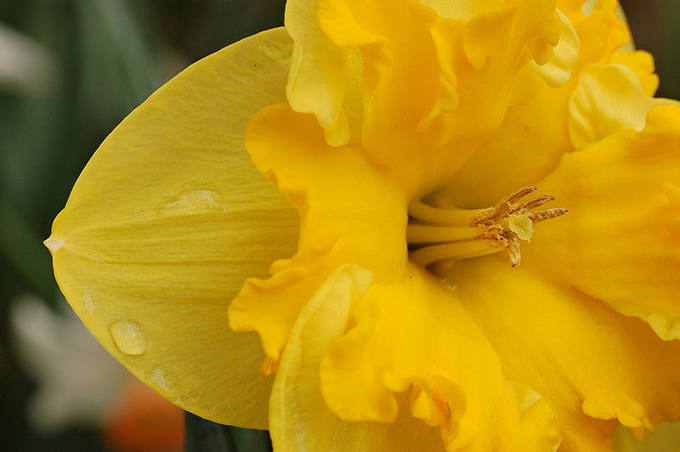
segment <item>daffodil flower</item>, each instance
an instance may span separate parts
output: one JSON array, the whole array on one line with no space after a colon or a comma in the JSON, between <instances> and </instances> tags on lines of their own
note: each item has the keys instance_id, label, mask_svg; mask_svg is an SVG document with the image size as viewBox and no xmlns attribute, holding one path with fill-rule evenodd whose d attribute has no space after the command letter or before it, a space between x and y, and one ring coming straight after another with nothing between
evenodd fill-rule
<instances>
[{"instance_id":1,"label":"daffodil flower","mask_svg":"<svg viewBox=\"0 0 680 452\"><path fill-rule=\"evenodd\" d=\"M680 109L675 101L652 98L658 83L649 54L633 50L616 1L542 0L289 0L285 27L254 35L195 64L156 92L109 136L84 170L46 243L53 254L57 280L75 310L102 344L137 376L179 406L216 422L269 430L276 451L612 451L612 434L619 424L641 438L662 421L680 420L680 189Z\"/></svg>"}]
</instances>

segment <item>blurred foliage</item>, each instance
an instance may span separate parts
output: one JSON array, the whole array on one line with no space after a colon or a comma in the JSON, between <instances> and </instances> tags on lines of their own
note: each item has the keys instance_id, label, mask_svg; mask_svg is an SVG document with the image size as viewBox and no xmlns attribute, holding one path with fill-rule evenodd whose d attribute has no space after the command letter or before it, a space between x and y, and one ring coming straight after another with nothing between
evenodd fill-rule
<instances>
[{"instance_id":1,"label":"blurred foliage","mask_svg":"<svg viewBox=\"0 0 680 452\"><path fill-rule=\"evenodd\" d=\"M656 96L676 99L680 99L680 3L676 0L619 0L625 11L634 39L637 48L651 52L654 56L658 74L660 78L660 86Z\"/></svg>"},{"instance_id":2,"label":"blurred foliage","mask_svg":"<svg viewBox=\"0 0 680 452\"><path fill-rule=\"evenodd\" d=\"M52 275L50 256L40 242L48 236L52 220L63 206L79 173L101 141L128 113L164 82L189 64L241 38L262 30L281 25L283 21L283 0L0 0L0 24L22 34L41 50L42 65L26 75L27 84L22 86L0 84L0 324L0 443L5 451L39 451L106 450L96 431L78 428L52 436L40 435L30 430L25 418L25 403L35 384L17 367L8 321L8 305L21 293L34 293L56 305L58 290ZM680 98L680 3L675 0L623 0L638 47L655 53L661 81L660 96ZM208 441L222 441L234 450L267 450L270 446L265 436L238 429L222 429L192 416L187 421L193 431L186 434L196 452Z\"/></svg>"}]
</instances>

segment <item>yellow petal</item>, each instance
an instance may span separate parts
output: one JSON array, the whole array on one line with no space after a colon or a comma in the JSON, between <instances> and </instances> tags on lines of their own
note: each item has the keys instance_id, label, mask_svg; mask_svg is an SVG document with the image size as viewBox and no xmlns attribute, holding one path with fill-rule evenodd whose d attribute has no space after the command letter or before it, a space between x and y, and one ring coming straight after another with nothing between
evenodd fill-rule
<instances>
[{"instance_id":1,"label":"yellow petal","mask_svg":"<svg viewBox=\"0 0 680 452\"><path fill-rule=\"evenodd\" d=\"M555 450L559 442L559 431L549 403L523 386L513 390L506 380L494 351L481 335L449 288L414 266L409 276L398 283L371 285L352 315L352 329L334 341L321 365L321 389L329 408L342 419L354 421L369 420L393 422L404 408L394 393L402 393L412 388L414 392L411 408L412 413L429 425L439 425L447 450L510 451L534 451Z\"/></svg>"},{"instance_id":2,"label":"yellow petal","mask_svg":"<svg viewBox=\"0 0 680 452\"><path fill-rule=\"evenodd\" d=\"M531 64L535 71L552 87L558 87L564 85L570 78L572 73L571 69L579 54L580 42L578 35L570 21L563 13L558 10L559 18L562 23L560 27L560 36L558 44L554 47L552 55L547 63L539 65L533 60Z\"/></svg>"},{"instance_id":3,"label":"yellow petal","mask_svg":"<svg viewBox=\"0 0 680 452\"><path fill-rule=\"evenodd\" d=\"M468 20L476 15L485 13L491 11L502 9L508 3L503 0L470 0L460 1L438 0L421 0L421 3L425 4L434 9L441 16L445 18L460 19L464 19Z\"/></svg>"},{"instance_id":4,"label":"yellow petal","mask_svg":"<svg viewBox=\"0 0 680 452\"><path fill-rule=\"evenodd\" d=\"M654 96L659 84L659 77L654 73L655 69L654 61L652 55L644 51L629 52L625 51L620 51L613 54L611 58L611 63L619 63L629 67L635 72L640 80L644 93L650 96Z\"/></svg>"},{"instance_id":5,"label":"yellow petal","mask_svg":"<svg viewBox=\"0 0 680 452\"><path fill-rule=\"evenodd\" d=\"M585 4L578 1L564 0L558 2L558 6L567 16L574 26L580 38L581 45L578 59L575 64L576 68L589 63L607 63L614 52L622 48L630 41L630 35L626 22L622 21L619 12L620 7L617 0L589 1ZM584 15L583 10L586 10L588 14Z\"/></svg>"},{"instance_id":6,"label":"yellow petal","mask_svg":"<svg viewBox=\"0 0 680 452\"><path fill-rule=\"evenodd\" d=\"M680 308L677 297L680 292L680 280L676 272L680 264L680 146L680 108L667 106L654 109L648 114L646 129L640 133L624 131L583 151L566 156L556 171L539 185L553 195L570 212L558 221L545 224L526 250L563 281L596 298L602 299L619 312L645 319L663 339L680 339Z\"/></svg>"},{"instance_id":7,"label":"yellow petal","mask_svg":"<svg viewBox=\"0 0 680 452\"><path fill-rule=\"evenodd\" d=\"M500 199L518 188L536 183L556 168L562 155L572 149L567 127L567 107L569 89L552 89L533 71L524 72L518 82L526 94L521 100L508 108L502 123L498 130L482 143L446 185L438 190L436 197L457 206L469 208L478 208L495 204Z\"/></svg>"},{"instance_id":8,"label":"yellow petal","mask_svg":"<svg viewBox=\"0 0 680 452\"><path fill-rule=\"evenodd\" d=\"M680 395L676 389L679 376L680 342L663 342L640 320L623 316L610 309L607 305L568 286L557 286L538 276L539 270L529 269L525 258L521 267L512 268L504 257L496 255L457 263L453 268L447 280L466 303L467 310L501 357L508 378L528 385L550 400L557 412L563 435L562 451L602 452L611 450L611 432L615 429L616 419L628 427L649 429L662 420L680 418Z\"/></svg>"},{"instance_id":9,"label":"yellow petal","mask_svg":"<svg viewBox=\"0 0 680 452\"><path fill-rule=\"evenodd\" d=\"M571 138L575 149L580 149L622 129L630 128L640 131L644 126L646 114L655 106L673 104L680 105L680 103L666 99L651 98L646 94L639 77L629 67L618 64L588 65L579 72L579 82L570 100L569 109L570 114L569 127Z\"/></svg>"},{"instance_id":10,"label":"yellow petal","mask_svg":"<svg viewBox=\"0 0 680 452\"><path fill-rule=\"evenodd\" d=\"M482 134L482 139L497 128L504 115L512 94L512 88L521 69L532 60L544 65L553 54L553 46L557 45L563 25L551 2L524 0L509 7L487 10L488 4L466 22L460 19L440 19L433 28L432 33L437 48L438 60L442 70L449 80L456 80L460 103L454 112L447 112L441 119L446 119L450 115L449 138L465 143L474 134Z\"/></svg>"},{"instance_id":11,"label":"yellow petal","mask_svg":"<svg viewBox=\"0 0 680 452\"><path fill-rule=\"evenodd\" d=\"M437 2L431 2L434 9L414 0L407 0L397 9L387 0L320 0L317 5L312 2L295 1L289 5L288 20L296 42L289 96L293 111L313 112L323 129L327 143L337 146L348 141L331 139L330 124L344 114L352 125L361 116L361 143L376 163L387 167L410 186L419 185L423 194L447 181L471 152L499 126L512 95L512 88L521 70L532 60L546 67L537 71L553 83L561 83L575 54L574 33L559 16L552 2L544 0L523 0L509 7L504 3L475 2L461 8L465 13L457 14ZM348 98L363 98L363 109L348 108ZM353 72L361 73L360 87L348 88L358 82ZM350 61L356 50L361 54L361 61ZM358 89L362 91L361 95L350 95ZM311 96L311 86L318 87ZM553 51L560 40L564 43ZM318 24L313 20L318 13Z\"/></svg>"},{"instance_id":12,"label":"yellow petal","mask_svg":"<svg viewBox=\"0 0 680 452\"><path fill-rule=\"evenodd\" d=\"M322 392L325 373L322 366L321 380L318 369L322 358L345 331L352 311L368 294L371 273L352 264L340 267L326 280L300 313L291 334L272 393L270 427L275 450L289 451L304 450L325 450L381 452L424 450L444 452L444 442L449 443L449 451L468 445L468 450L490 451L541 450L555 450L555 424L535 423L543 416L550 416L549 406L524 390L517 393L526 403L526 421L521 427L539 438L552 438L536 443L524 442L518 431L503 429L511 426L518 427L508 413L482 407L488 404L503 406L514 399L509 387L503 382L495 388L511 396L509 400L497 400L489 393L495 389L480 383L474 401L476 405L469 408L470 413L459 436L457 423L465 409L465 405L453 407L461 411L458 415L451 414L456 429L441 432L410 416L407 397L400 395L394 399L394 419L388 423L364 421L346 422L327 408ZM434 375L428 389L432 388L443 400L461 402L455 394L457 386L446 383L446 379ZM491 377L486 373L469 371L470 381ZM475 357L475 350L462 349L442 341L452 351L465 351ZM485 422L493 422L493 428L482 429L478 424L482 416ZM470 428L478 432L477 443L469 443ZM465 367L469 361L459 357L460 364ZM428 349L421 349L430 355ZM497 369L491 373L497 375Z\"/></svg>"},{"instance_id":13,"label":"yellow petal","mask_svg":"<svg viewBox=\"0 0 680 452\"><path fill-rule=\"evenodd\" d=\"M266 108L254 116L248 127L247 146L258 169L277 183L280 190L300 211L302 217L298 254L291 259L278 262L271 267L272 278L266 281L249 279L230 307L230 325L237 331L257 330L262 337L264 348L271 359L278 360L287 340L288 335L300 310L318 287L340 263L354 263L370 269L378 280L402 277L407 261L407 251L405 242L407 187L400 187L386 174L375 166L364 152L354 144L336 148L329 146L313 116L295 113L287 105Z\"/></svg>"},{"instance_id":14,"label":"yellow petal","mask_svg":"<svg viewBox=\"0 0 680 452\"><path fill-rule=\"evenodd\" d=\"M57 281L72 306L99 341L132 372L175 404L214 421L255 428L266 428L267 401L271 382L256 376L263 356L256 334L236 335L227 326L227 306L247 276L264 275L272 260L294 253L298 224L296 211L254 167L244 149L245 127L250 116L265 105L282 102L292 44L283 28L260 34L229 47L191 66L149 98L106 139L78 179L66 206L55 221L52 236L45 243L52 250Z\"/></svg>"},{"instance_id":15,"label":"yellow petal","mask_svg":"<svg viewBox=\"0 0 680 452\"><path fill-rule=\"evenodd\" d=\"M577 71L569 83L557 89L548 86L531 71L522 71L512 89L512 98L499 128L477 147L448 183L437 190L437 194L430 197L430 203L475 208L487 206L520 187L537 183L555 169L562 155L573 150L573 145L582 146L624 127L643 127L645 114L656 105L673 102L648 97L654 86L653 62L647 53L616 52L610 60L619 64L573 66L584 74L580 79ZM593 17L584 18L581 8L583 1L558 2L558 6L567 10L571 19L580 26L581 42L593 38L587 26L598 24L604 29L602 38L606 42L608 30L614 25L607 23L607 14L597 14ZM556 57L562 44L558 44L552 56ZM489 115L468 114L474 118ZM564 30L565 15L560 14Z\"/></svg>"},{"instance_id":16,"label":"yellow petal","mask_svg":"<svg viewBox=\"0 0 680 452\"><path fill-rule=\"evenodd\" d=\"M350 138L349 122L344 107L351 72L348 66L348 51L332 42L321 29L318 19L318 6L316 1L291 0L287 3L285 21L287 30L295 42L287 90L288 101L295 111L303 113L314 113L325 132L325 137L329 144L337 146L346 144Z\"/></svg>"},{"instance_id":17,"label":"yellow petal","mask_svg":"<svg viewBox=\"0 0 680 452\"><path fill-rule=\"evenodd\" d=\"M441 20L432 28L442 70L448 80L454 80L459 97L455 110L441 113L439 120L452 122L447 132L456 144L454 152L462 154L464 163L447 166L458 171L438 192L441 197L456 205L474 208L487 205L530 181L542 178L556 166L562 153L571 149L565 127L565 105L570 88L552 89L546 84L545 77L551 78L548 68L539 78L536 68L545 67L530 63L527 48L544 48L558 39L564 39L563 48L556 49L548 63L557 71L568 71L576 39L566 23L566 18L545 2L530 2L524 1L507 8L474 16L466 26L461 20ZM465 62L466 58L479 59L478 66L484 63L480 70ZM460 36L464 36L464 58L459 54ZM555 71L553 81L557 83L559 77ZM534 32L537 26L541 33Z\"/></svg>"},{"instance_id":18,"label":"yellow petal","mask_svg":"<svg viewBox=\"0 0 680 452\"><path fill-rule=\"evenodd\" d=\"M436 16L433 11L414 0L405 0L396 8L389 0L320 0L319 5L319 20L322 28L331 40L344 48L358 48L362 57L362 76L365 104L362 131L362 143L377 162L385 163L390 159L396 158L405 148L403 141L407 139L411 146L417 134L417 125L432 106L437 88L438 72L432 39L428 30ZM417 90L418 96L406 94Z\"/></svg>"},{"instance_id":19,"label":"yellow petal","mask_svg":"<svg viewBox=\"0 0 680 452\"><path fill-rule=\"evenodd\" d=\"M408 452L418 450L445 452L438 430L410 417L408 409L408 399L402 397L401 416L393 423L355 422L344 422L327 408L319 387L319 366L331 343L345 331L351 307L363 296L371 279L371 273L353 264L340 267L326 280L300 313L285 351L272 393L270 408L270 432L275 449L286 452L299 450L322 451Z\"/></svg>"}]
</instances>

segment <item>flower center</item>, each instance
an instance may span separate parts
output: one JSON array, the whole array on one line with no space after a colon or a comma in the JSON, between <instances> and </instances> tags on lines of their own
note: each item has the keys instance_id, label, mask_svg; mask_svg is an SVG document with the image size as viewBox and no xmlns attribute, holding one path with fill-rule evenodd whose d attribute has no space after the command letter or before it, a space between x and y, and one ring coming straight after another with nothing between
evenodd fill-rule
<instances>
[{"instance_id":1,"label":"flower center","mask_svg":"<svg viewBox=\"0 0 680 452\"><path fill-rule=\"evenodd\" d=\"M536 190L535 186L526 186L512 193L501 200L494 206L476 210L456 208L438 208L425 203L420 198L409 205L410 220L407 229L407 240L410 250L409 257L411 261L424 267L433 265L432 269L436 274L439 266L448 266L458 260L492 254L503 250L507 252L513 267L519 266L521 260L520 243L530 241L535 223L554 218L565 214L568 209L556 208L535 211L533 210L555 199L549 195L540 196L524 201L520 200Z\"/></svg>"}]
</instances>

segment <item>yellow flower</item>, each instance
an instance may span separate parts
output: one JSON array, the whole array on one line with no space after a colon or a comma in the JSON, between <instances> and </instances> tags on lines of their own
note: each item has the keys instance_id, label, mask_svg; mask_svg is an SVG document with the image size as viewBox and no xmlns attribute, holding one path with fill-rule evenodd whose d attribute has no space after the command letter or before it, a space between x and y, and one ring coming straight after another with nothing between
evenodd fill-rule
<instances>
[{"instance_id":1,"label":"yellow flower","mask_svg":"<svg viewBox=\"0 0 680 452\"><path fill-rule=\"evenodd\" d=\"M53 254L57 279L67 298L97 339L135 374L177 405L217 422L270 430L275 450L458 451L612 451L612 433L619 423L641 437L660 422L680 419L680 278L680 110L674 101L652 98L657 84L650 55L627 48L628 34L614 0L585 5L580 0L361 0L289 0L285 28L258 34L195 64L158 91L111 134L86 167L46 243Z\"/></svg>"}]
</instances>

